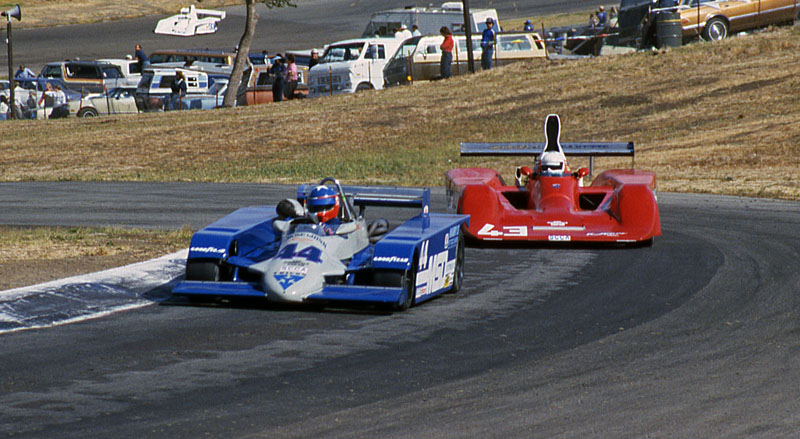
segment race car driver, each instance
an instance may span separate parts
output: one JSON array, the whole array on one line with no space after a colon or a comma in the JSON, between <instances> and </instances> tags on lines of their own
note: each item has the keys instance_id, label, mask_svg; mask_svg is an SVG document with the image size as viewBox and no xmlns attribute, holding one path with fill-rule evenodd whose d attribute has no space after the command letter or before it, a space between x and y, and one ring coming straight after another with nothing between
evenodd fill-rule
<instances>
[{"instance_id":1,"label":"race car driver","mask_svg":"<svg viewBox=\"0 0 800 439\"><path fill-rule=\"evenodd\" d=\"M327 234L333 234L340 223L340 219L338 218L340 207L339 196L333 188L321 185L314 188L311 192L306 203L309 213L317 218L319 222L323 227Z\"/></svg>"}]
</instances>

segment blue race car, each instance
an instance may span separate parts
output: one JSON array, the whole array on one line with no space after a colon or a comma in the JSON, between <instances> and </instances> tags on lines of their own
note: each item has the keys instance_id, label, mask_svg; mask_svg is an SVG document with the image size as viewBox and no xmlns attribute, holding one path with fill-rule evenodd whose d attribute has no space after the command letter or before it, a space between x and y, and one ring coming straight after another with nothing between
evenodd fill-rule
<instances>
[{"instance_id":1,"label":"blue race car","mask_svg":"<svg viewBox=\"0 0 800 439\"><path fill-rule=\"evenodd\" d=\"M295 199L283 199L276 207L254 206L240 209L193 234L187 260L186 278L175 286L173 294L194 297L256 297L282 303L315 303L327 306L378 305L400 311L445 292L456 292L462 284L464 265L464 240L461 229L470 216L430 213L430 189L341 186L337 180L326 178L317 185L300 185ZM366 206L408 207L420 209L420 213L391 230L383 218L367 224L364 215Z\"/></svg>"}]
</instances>

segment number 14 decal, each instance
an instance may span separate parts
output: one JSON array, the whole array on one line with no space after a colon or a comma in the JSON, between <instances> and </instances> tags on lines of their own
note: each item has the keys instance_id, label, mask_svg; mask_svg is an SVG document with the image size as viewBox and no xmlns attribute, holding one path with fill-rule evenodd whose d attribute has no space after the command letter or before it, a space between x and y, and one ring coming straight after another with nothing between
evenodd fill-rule
<instances>
[{"instance_id":1,"label":"number 14 decal","mask_svg":"<svg viewBox=\"0 0 800 439\"><path fill-rule=\"evenodd\" d=\"M483 236L497 237L502 236L515 237L513 236L522 237L527 236L527 226L502 226L502 230L496 229L494 225L487 223L478 231L478 235Z\"/></svg>"}]
</instances>

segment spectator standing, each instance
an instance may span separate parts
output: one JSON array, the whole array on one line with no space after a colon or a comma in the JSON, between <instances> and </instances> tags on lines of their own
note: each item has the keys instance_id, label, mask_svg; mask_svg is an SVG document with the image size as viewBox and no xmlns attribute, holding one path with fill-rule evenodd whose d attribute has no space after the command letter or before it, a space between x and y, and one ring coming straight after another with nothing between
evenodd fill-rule
<instances>
[{"instance_id":1,"label":"spectator standing","mask_svg":"<svg viewBox=\"0 0 800 439\"><path fill-rule=\"evenodd\" d=\"M401 24L400 29L395 33L394 37L397 38L404 40L412 37L412 33L410 32L405 24Z\"/></svg>"},{"instance_id":2,"label":"spectator standing","mask_svg":"<svg viewBox=\"0 0 800 439\"><path fill-rule=\"evenodd\" d=\"M60 86L56 84L53 87L52 96L53 94L53 109L50 115L50 119L61 118L65 118L69 116L68 100L65 93L63 91Z\"/></svg>"},{"instance_id":3,"label":"spectator standing","mask_svg":"<svg viewBox=\"0 0 800 439\"><path fill-rule=\"evenodd\" d=\"M534 31L534 28L532 24L530 19L527 19L525 22L524 26L523 31L527 32L531 32Z\"/></svg>"},{"instance_id":4,"label":"spectator standing","mask_svg":"<svg viewBox=\"0 0 800 439\"><path fill-rule=\"evenodd\" d=\"M412 36L420 36L422 35L417 25L412 25Z\"/></svg>"},{"instance_id":5,"label":"spectator standing","mask_svg":"<svg viewBox=\"0 0 800 439\"><path fill-rule=\"evenodd\" d=\"M308 65L309 70L314 66L318 64L319 62L319 54L317 50L316 49L312 49L311 54L311 58L309 62L309 67Z\"/></svg>"},{"instance_id":6,"label":"spectator standing","mask_svg":"<svg viewBox=\"0 0 800 439\"><path fill-rule=\"evenodd\" d=\"M603 27L607 25L608 19L607 14L603 5L601 5L596 13L597 21L598 26Z\"/></svg>"},{"instance_id":7,"label":"spectator standing","mask_svg":"<svg viewBox=\"0 0 800 439\"><path fill-rule=\"evenodd\" d=\"M270 68L269 73L273 75L274 81L272 85L273 102L281 102L283 99L285 84L286 68L283 64L283 61L280 56L276 56L273 60L273 64Z\"/></svg>"},{"instance_id":8,"label":"spectator standing","mask_svg":"<svg viewBox=\"0 0 800 439\"><path fill-rule=\"evenodd\" d=\"M146 62L148 61L148 58L144 52L140 44L135 44L135 52L134 57L137 61L136 68L138 69L134 73L142 73Z\"/></svg>"},{"instance_id":9,"label":"spectator standing","mask_svg":"<svg viewBox=\"0 0 800 439\"><path fill-rule=\"evenodd\" d=\"M5 120L7 120L10 112L10 106L9 108L7 97L4 95L0 95L0 121Z\"/></svg>"},{"instance_id":10,"label":"spectator standing","mask_svg":"<svg viewBox=\"0 0 800 439\"><path fill-rule=\"evenodd\" d=\"M68 102L65 94L58 85L53 86L52 84L48 82L45 87L45 89L38 103L41 104L44 102L44 108L47 108L48 101L52 103L52 110L49 116L51 118L64 118L69 115Z\"/></svg>"},{"instance_id":11,"label":"spectator standing","mask_svg":"<svg viewBox=\"0 0 800 439\"><path fill-rule=\"evenodd\" d=\"M38 107L36 96L36 92L31 90L27 99L26 106L26 110L23 116L27 119L37 119Z\"/></svg>"},{"instance_id":12,"label":"spectator standing","mask_svg":"<svg viewBox=\"0 0 800 439\"><path fill-rule=\"evenodd\" d=\"M443 42L440 46L442 53L440 64L440 73L442 78L450 78L451 76L452 52L454 48L454 42L451 31L447 26L443 26L440 30L440 32L443 37Z\"/></svg>"},{"instance_id":13,"label":"spectator standing","mask_svg":"<svg viewBox=\"0 0 800 439\"><path fill-rule=\"evenodd\" d=\"M178 71L174 80L171 86L171 110L182 110L182 99L186 96L187 90L187 86L185 78L183 72Z\"/></svg>"},{"instance_id":14,"label":"spectator standing","mask_svg":"<svg viewBox=\"0 0 800 439\"><path fill-rule=\"evenodd\" d=\"M492 68L492 61L496 37L496 33L494 29L494 19L490 17L486 19L486 28L482 33L481 47L482 49L481 63L482 69L487 70Z\"/></svg>"},{"instance_id":15,"label":"spectator standing","mask_svg":"<svg viewBox=\"0 0 800 439\"><path fill-rule=\"evenodd\" d=\"M35 78L36 74L29 68L24 65L20 65L14 76L14 80L26 80Z\"/></svg>"},{"instance_id":16,"label":"spectator standing","mask_svg":"<svg viewBox=\"0 0 800 439\"><path fill-rule=\"evenodd\" d=\"M295 62L295 56L290 53L286 55L287 63L286 74L285 97L290 100L295 98L295 91L297 86L298 78L298 70L297 66Z\"/></svg>"}]
</instances>

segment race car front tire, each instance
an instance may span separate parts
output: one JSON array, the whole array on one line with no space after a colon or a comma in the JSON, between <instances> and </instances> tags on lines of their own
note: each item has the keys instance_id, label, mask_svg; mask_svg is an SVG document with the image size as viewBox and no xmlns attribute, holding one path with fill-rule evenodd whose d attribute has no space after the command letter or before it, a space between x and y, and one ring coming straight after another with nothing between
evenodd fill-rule
<instances>
[{"instance_id":1,"label":"race car front tire","mask_svg":"<svg viewBox=\"0 0 800 439\"><path fill-rule=\"evenodd\" d=\"M402 283L403 293L400 297L398 303L393 306L394 311L404 311L413 306L415 298L416 286L416 277L418 258L415 256L410 268L411 269L405 271Z\"/></svg>"},{"instance_id":2,"label":"race car front tire","mask_svg":"<svg viewBox=\"0 0 800 439\"><path fill-rule=\"evenodd\" d=\"M186 272L186 280L205 281L220 281L220 265L215 261L187 261Z\"/></svg>"}]
</instances>

